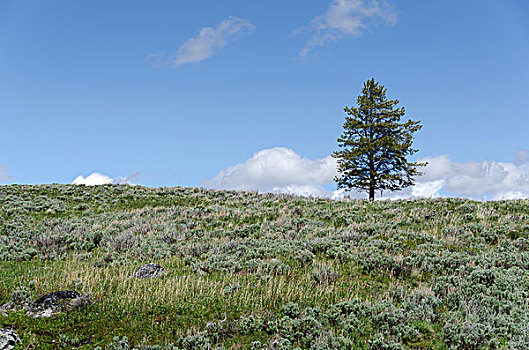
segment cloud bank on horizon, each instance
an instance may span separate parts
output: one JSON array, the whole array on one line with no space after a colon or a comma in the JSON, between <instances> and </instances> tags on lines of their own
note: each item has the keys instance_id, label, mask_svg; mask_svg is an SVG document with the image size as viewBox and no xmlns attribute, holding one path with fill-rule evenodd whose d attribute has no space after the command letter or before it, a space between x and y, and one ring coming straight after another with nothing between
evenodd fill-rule
<instances>
[{"instance_id":1,"label":"cloud bank on horizon","mask_svg":"<svg viewBox=\"0 0 529 350\"><path fill-rule=\"evenodd\" d=\"M333 0L325 13L315 17L307 27L297 31L297 33L305 31L309 31L313 33L311 38L299 53L298 57L304 57L316 47L325 47L328 43L337 41L348 36L361 36L364 31L368 30L378 22L382 22L388 25L393 25L397 22L398 18L393 6L383 0Z\"/></svg>"},{"instance_id":2,"label":"cloud bank on horizon","mask_svg":"<svg viewBox=\"0 0 529 350\"><path fill-rule=\"evenodd\" d=\"M122 177L112 178L106 175L96 172L95 172L85 177L81 175L75 178L72 184L81 185L87 185L91 186L95 185L116 184L128 184L133 185L138 183L140 178L141 174L138 172L126 177Z\"/></svg>"},{"instance_id":3,"label":"cloud bank on horizon","mask_svg":"<svg viewBox=\"0 0 529 350\"><path fill-rule=\"evenodd\" d=\"M203 27L196 36L188 39L182 44L172 56L168 57L163 53L151 54L146 59L154 66L158 68L166 67L173 68L177 68L183 65L202 61L212 56L217 53L229 43L251 33L254 28L253 24L247 19L231 16L223 20L215 27Z\"/></svg>"},{"instance_id":4,"label":"cloud bank on horizon","mask_svg":"<svg viewBox=\"0 0 529 350\"><path fill-rule=\"evenodd\" d=\"M448 154L422 158L417 161L429 163L423 170L423 176L417 177L415 186L396 192L384 192L382 199L415 198L434 198L444 196L461 197L479 200L496 200L529 198L529 152L525 150L517 151L514 163L488 160L477 162L459 163L451 161ZM354 198L366 198L365 193L326 190L336 175L336 161L330 156L313 160L302 157L293 150L282 147L260 150L246 161L220 171L212 179L203 179L201 186L213 189L246 190L256 190L260 192L285 193L307 196L335 198L342 198L347 195Z\"/></svg>"}]
</instances>

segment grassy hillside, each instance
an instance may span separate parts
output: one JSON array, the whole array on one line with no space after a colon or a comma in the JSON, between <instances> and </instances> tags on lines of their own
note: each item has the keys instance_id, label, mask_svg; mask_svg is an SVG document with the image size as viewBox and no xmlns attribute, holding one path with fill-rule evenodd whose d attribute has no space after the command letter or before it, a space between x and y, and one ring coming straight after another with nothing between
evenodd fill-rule
<instances>
[{"instance_id":1,"label":"grassy hillside","mask_svg":"<svg viewBox=\"0 0 529 350\"><path fill-rule=\"evenodd\" d=\"M21 348L56 349L125 349L129 346L147 349L303 349L502 348L523 349L529 347L529 200L476 203L458 199L384 201L372 203L364 201L331 201L290 196L180 188L150 188L112 185L88 187L65 185L27 186L0 186L0 305L9 302L19 309L0 316L1 328L12 328L24 339ZM51 291L72 289L91 296L91 305L45 319L26 316L24 305ZM147 279L129 278L136 268L152 261L169 270L165 278Z\"/></svg>"}]
</instances>

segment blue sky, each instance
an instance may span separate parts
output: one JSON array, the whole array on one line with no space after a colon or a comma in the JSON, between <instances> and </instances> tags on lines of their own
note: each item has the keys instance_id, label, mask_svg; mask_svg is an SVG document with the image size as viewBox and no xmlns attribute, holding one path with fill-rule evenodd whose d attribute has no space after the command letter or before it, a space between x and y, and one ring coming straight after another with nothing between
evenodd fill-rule
<instances>
[{"instance_id":1,"label":"blue sky","mask_svg":"<svg viewBox=\"0 0 529 350\"><path fill-rule=\"evenodd\" d=\"M336 146L344 118L343 107L353 105L364 81L373 77L388 88L388 97L399 99L412 119L421 121L424 127L416 136L417 159L428 158L446 167L434 176L431 168L423 183L445 180L443 188L429 195L450 194L488 199L528 187L512 197L529 196L529 173L527 161L529 114L529 1L438 1L406 0L371 1L365 0L277 1L44 1L0 0L0 180L4 183L70 183L77 177L100 173L113 180L140 173L137 183L149 186L198 186L244 188L278 191L293 186L310 186L330 191L333 186L327 171L319 172ZM468 176L479 189L465 195L463 176ZM509 184L499 189L484 189L498 182L498 171ZM260 169L260 174L243 175L250 162ZM299 172L318 174L296 184Z\"/></svg>"}]
</instances>

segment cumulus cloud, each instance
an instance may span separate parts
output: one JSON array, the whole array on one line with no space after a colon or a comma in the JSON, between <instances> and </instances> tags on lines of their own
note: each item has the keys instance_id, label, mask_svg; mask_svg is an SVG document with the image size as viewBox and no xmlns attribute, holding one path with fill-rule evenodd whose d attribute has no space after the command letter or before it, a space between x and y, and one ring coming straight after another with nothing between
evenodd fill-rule
<instances>
[{"instance_id":1,"label":"cumulus cloud","mask_svg":"<svg viewBox=\"0 0 529 350\"><path fill-rule=\"evenodd\" d=\"M459 163L451 161L448 155L439 155L441 156L429 157L419 160L426 161L430 164L424 168L425 174L419 178L417 182L440 180L444 181L442 189L448 195L470 198L480 200L493 200L508 199L529 198L529 164L525 163L521 164L488 160L477 162Z\"/></svg>"},{"instance_id":2,"label":"cumulus cloud","mask_svg":"<svg viewBox=\"0 0 529 350\"><path fill-rule=\"evenodd\" d=\"M326 46L330 42L337 41L348 36L361 36L364 31L368 30L378 22L393 25L397 22L398 18L397 14L392 6L384 0L333 0L325 13L314 18L308 26L297 32L308 31L313 33L312 37L300 52L298 57L304 57L316 47Z\"/></svg>"},{"instance_id":3,"label":"cumulus cloud","mask_svg":"<svg viewBox=\"0 0 529 350\"><path fill-rule=\"evenodd\" d=\"M0 164L0 183L3 182L8 182L12 180L13 179L10 173L9 167L8 166L4 164Z\"/></svg>"},{"instance_id":4,"label":"cumulus cloud","mask_svg":"<svg viewBox=\"0 0 529 350\"><path fill-rule=\"evenodd\" d=\"M322 195L326 193L321 185L332 182L336 171L336 161L330 156L314 160L303 158L292 150L282 147L261 150L254 154L251 158L244 162L220 171L214 178L202 180L201 186L218 189L251 190L257 190L261 192L292 193L303 195Z\"/></svg>"},{"instance_id":5,"label":"cumulus cloud","mask_svg":"<svg viewBox=\"0 0 529 350\"><path fill-rule=\"evenodd\" d=\"M415 197L424 197L431 198L440 196L440 191L443 187L446 181L442 179L440 180L429 181L423 182L417 182L411 189L411 195Z\"/></svg>"},{"instance_id":6,"label":"cumulus cloud","mask_svg":"<svg viewBox=\"0 0 529 350\"><path fill-rule=\"evenodd\" d=\"M72 184L81 185L93 185L116 184L138 184L141 174L139 173L135 173L131 175L126 177L122 177L112 178L106 175L96 172L84 177L80 175L73 180Z\"/></svg>"},{"instance_id":7,"label":"cumulus cloud","mask_svg":"<svg viewBox=\"0 0 529 350\"><path fill-rule=\"evenodd\" d=\"M147 60L156 67L166 67L176 68L189 63L199 62L208 58L217 53L229 43L239 38L252 32L254 28L253 24L247 19L230 16L221 21L216 27L203 27L196 36L187 40L177 49L176 53L169 57L164 53L152 54L148 56Z\"/></svg>"},{"instance_id":8,"label":"cumulus cloud","mask_svg":"<svg viewBox=\"0 0 529 350\"><path fill-rule=\"evenodd\" d=\"M292 194L300 196L304 196L309 197L309 196L316 197L332 197L332 193L325 190L323 186L317 185L300 185L290 184L290 185L274 187L273 190L268 192L279 193Z\"/></svg>"},{"instance_id":9,"label":"cumulus cloud","mask_svg":"<svg viewBox=\"0 0 529 350\"><path fill-rule=\"evenodd\" d=\"M202 180L201 185L207 188L241 190L256 190L260 192L286 193L307 196L324 197L336 199L346 196L356 198L367 198L366 194L361 192L347 192L343 189L334 191L325 189L332 186L336 171L336 161L330 156L318 159L308 159L287 148L279 147L261 150L244 162L220 171L214 178ZM395 192L384 192L382 199L417 198L424 197L428 198L444 196L462 197L480 200L495 200L529 198L529 162L519 164L487 160L479 162L458 163L452 161L447 154L419 159L418 162L428 162L427 166L422 169L423 175L417 178L414 186Z\"/></svg>"}]
</instances>

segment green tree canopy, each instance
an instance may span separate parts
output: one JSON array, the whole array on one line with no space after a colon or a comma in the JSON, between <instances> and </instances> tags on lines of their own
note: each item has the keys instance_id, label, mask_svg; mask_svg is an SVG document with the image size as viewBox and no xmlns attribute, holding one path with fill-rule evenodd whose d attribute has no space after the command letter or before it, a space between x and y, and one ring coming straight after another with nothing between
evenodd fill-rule
<instances>
[{"instance_id":1,"label":"green tree canopy","mask_svg":"<svg viewBox=\"0 0 529 350\"><path fill-rule=\"evenodd\" d=\"M401 123L401 119L405 114L405 107L397 108L398 100L388 100L386 96L387 89L372 78L364 83L361 95L357 99L357 107L345 107L346 117L343 134L337 139L340 149L332 154L337 161L339 174L335 179L339 188L354 189L367 192L370 200L374 200L376 189L381 191L388 190L395 191L414 185L414 176L422 174L417 169L427 163L408 162L407 157L418 151L412 148L413 138L413 133L421 129L420 121L409 120Z\"/></svg>"}]
</instances>

